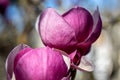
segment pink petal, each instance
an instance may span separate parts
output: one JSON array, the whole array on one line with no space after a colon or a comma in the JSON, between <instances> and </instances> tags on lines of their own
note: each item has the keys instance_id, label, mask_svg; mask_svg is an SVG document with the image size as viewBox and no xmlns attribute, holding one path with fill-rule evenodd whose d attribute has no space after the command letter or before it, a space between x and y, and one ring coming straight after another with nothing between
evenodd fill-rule
<instances>
[{"instance_id":1,"label":"pink petal","mask_svg":"<svg viewBox=\"0 0 120 80\"><path fill-rule=\"evenodd\" d=\"M91 48L91 44L84 45L83 43L83 45L79 45L78 48L78 53L82 55L82 56L87 54L90 50Z\"/></svg>"},{"instance_id":2,"label":"pink petal","mask_svg":"<svg viewBox=\"0 0 120 80\"><path fill-rule=\"evenodd\" d=\"M79 44L79 46L84 45L89 45L93 43L93 42L97 40L100 35L102 28L102 22L98 8L97 9L94 13L93 15L94 23L93 29L91 33L87 39L83 42Z\"/></svg>"},{"instance_id":3,"label":"pink petal","mask_svg":"<svg viewBox=\"0 0 120 80\"><path fill-rule=\"evenodd\" d=\"M69 47L74 45L76 44L76 40L75 33L74 31L66 21L58 14L57 15L57 11L56 13L55 10L51 8L48 8L48 9L44 11L41 15L39 23L39 31L41 36L44 43L45 44L48 46L53 47L60 49L65 49L66 51L66 48L68 49L70 48L68 48L67 48L69 46Z\"/></svg>"},{"instance_id":4,"label":"pink petal","mask_svg":"<svg viewBox=\"0 0 120 80\"><path fill-rule=\"evenodd\" d=\"M31 48L25 48L19 52L18 53L15 58L14 61L14 70L16 66L18 61L19 61L21 57L29 51L33 49Z\"/></svg>"},{"instance_id":5,"label":"pink petal","mask_svg":"<svg viewBox=\"0 0 120 80\"><path fill-rule=\"evenodd\" d=\"M7 76L7 80L11 80L13 72L14 60L19 51L20 51L24 49L30 47L24 44L19 44L21 45L16 46L9 54L6 61L6 66L5 64L6 68Z\"/></svg>"},{"instance_id":6,"label":"pink petal","mask_svg":"<svg viewBox=\"0 0 120 80\"><path fill-rule=\"evenodd\" d=\"M71 73L70 72L67 76L62 78L61 80L70 80L70 79L71 75L70 77Z\"/></svg>"},{"instance_id":7,"label":"pink petal","mask_svg":"<svg viewBox=\"0 0 120 80\"><path fill-rule=\"evenodd\" d=\"M68 71L67 66L65 63L61 54L59 51L55 51L48 47L43 48L33 49L32 50L28 52L22 57L20 59L17 64L14 73L15 71L16 80L60 80L64 77L67 76Z\"/></svg>"},{"instance_id":8,"label":"pink petal","mask_svg":"<svg viewBox=\"0 0 120 80\"><path fill-rule=\"evenodd\" d=\"M75 63L73 64L78 65L80 63L81 57L82 55L77 52L79 51L76 50L69 55L69 56L71 60L71 63Z\"/></svg>"},{"instance_id":9,"label":"pink petal","mask_svg":"<svg viewBox=\"0 0 120 80\"><path fill-rule=\"evenodd\" d=\"M69 56L72 61L73 61L73 58L74 60L76 53L77 55L77 50L76 50L69 55Z\"/></svg>"},{"instance_id":10,"label":"pink petal","mask_svg":"<svg viewBox=\"0 0 120 80\"><path fill-rule=\"evenodd\" d=\"M73 8L64 14L63 15L64 19L68 22L68 24L72 26L72 27L75 31L76 33L76 37L78 40L80 42L86 39L91 31L92 31L93 24L93 20L91 14L85 9L81 7L77 7Z\"/></svg>"},{"instance_id":11,"label":"pink petal","mask_svg":"<svg viewBox=\"0 0 120 80\"><path fill-rule=\"evenodd\" d=\"M58 49L52 48L53 50L58 51L62 54L64 60L68 68L69 71L70 68L70 64L71 62L70 57L67 53L63 51Z\"/></svg>"},{"instance_id":12,"label":"pink petal","mask_svg":"<svg viewBox=\"0 0 120 80\"><path fill-rule=\"evenodd\" d=\"M87 41L91 43L92 43L97 40L100 35L102 28L102 22L98 8L97 9L96 11L95 11L93 15L94 23L93 29L92 33Z\"/></svg>"}]
</instances>

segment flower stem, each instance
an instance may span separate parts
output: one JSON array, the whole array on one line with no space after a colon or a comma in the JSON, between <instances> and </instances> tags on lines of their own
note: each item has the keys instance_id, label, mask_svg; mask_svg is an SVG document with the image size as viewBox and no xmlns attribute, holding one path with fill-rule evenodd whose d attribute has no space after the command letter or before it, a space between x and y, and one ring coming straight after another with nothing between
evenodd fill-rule
<instances>
[{"instance_id":1,"label":"flower stem","mask_svg":"<svg viewBox=\"0 0 120 80\"><path fill-rule=\"evenodd\" d=\"M71 80L75 80L76 74L76 69L71 68L70 70L71 74Z\"/></svg>"}]
</instances>

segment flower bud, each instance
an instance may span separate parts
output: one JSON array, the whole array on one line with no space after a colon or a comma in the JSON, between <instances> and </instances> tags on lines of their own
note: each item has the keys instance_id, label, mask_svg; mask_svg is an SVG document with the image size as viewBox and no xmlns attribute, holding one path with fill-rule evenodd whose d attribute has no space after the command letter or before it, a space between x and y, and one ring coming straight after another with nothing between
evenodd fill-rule
<instances>
[{"instance_id":1,"label":"flower bud","mask_svg":"<svg viewBox=\"0 0 120 80\"><path fill-rule=\"evenodd\" d=\"M100 34L101 33L102 23L100 15L98 8L97 9L92 16L89 12L89 11L84 8L76 6L68 11L62 15L59 15L53 8L49 8L42 12L42 13L39 19L37 19L36 26L38 30L37 30L40 34L41 38L43 42L46 46L53 47L64 51L69 54L71 59L74 64L78 65L80 62L82 56L86 55L89 51L91 47L92 43L96 41Z\"/></svg>"},{"instance_id":2,"label":"flower bud","mask_svg":"<svg viewBox=\"0 0 120 80\"><path fill-rule=\"evenodd\" d=\"M47 47L43 48L39 48L33 49L29 47L26 48L26 47L20 49L20 47L24 46L25 45L20 45L18 46L14 49L12 51L9 55L6 62L6 68L8 76L7 75L8 79L6 80L11 80L12 76L13 71L14 72L16 80L60 80L64 78L68 75L68 68L66 64L60 51L56 50L55 50L52 48ZM13 61L8 61L12 59L13 59ZM19 51L18 49L19 47ZM17 53L16 51L17 49Z\"/></svg>"},{"instance_id":3,"label":"flower bud","mask_svg":"<svg viewBox=\"0 0 120 80\"><path fill-rule=\"evenodd\" d=\"M90 48L92 43L99 37L101 30L102 24L100 16L98 9L97 9L93 15L93 17L89 12L89 11L84 8L80 7L74 7L62 15L59 15L53 8L49 8L42 12L41 16L40 17L37 21L38 28L37 28L39 32L41 37L44 44L50 47L53 47L64 51L70 54L72 52L76 50L80 51L80 53L84 55L85 54L89 51Z\"/></svg>"}]
</instances>

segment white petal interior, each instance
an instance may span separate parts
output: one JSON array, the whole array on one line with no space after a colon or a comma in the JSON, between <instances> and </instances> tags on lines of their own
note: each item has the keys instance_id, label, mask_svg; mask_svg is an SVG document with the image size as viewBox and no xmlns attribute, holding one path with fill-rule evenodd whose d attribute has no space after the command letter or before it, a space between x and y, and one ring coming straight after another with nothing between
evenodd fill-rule
<instances>
[{"instance_id":1,"label":"white petal interior","mask_svg":"<svg viewBox=\"0 0 120 80\"><path fill-rule=\"evenodd\" d=\"M65 62L68 68L69 71L70 68L70 58L64 55L62 55Z\"/></svg>"},{"instance_id":2,"label":"white petal interior","mask_svg":"<svg viewBox=\"0 0 120 80\"><path fill-rule=\"evenodd\" d=\"M36 20L35 27L35 28L37 31L38 32L40 31L38 29L39 25L39 21L40 15L39 15Z\"/></svg>"},{"instance_id":3,"label":"white petal interior","mask_svg":"<svg viewBox=\"0 0 120 80\"><path fill-rule=\"evenodd\" d=\"M88 60L84 55L81 59L81 61L78 67L82 69L82 70L89 71L93 71L94 70L94 66L90 60Z\"/></svg>"}]
</instances>

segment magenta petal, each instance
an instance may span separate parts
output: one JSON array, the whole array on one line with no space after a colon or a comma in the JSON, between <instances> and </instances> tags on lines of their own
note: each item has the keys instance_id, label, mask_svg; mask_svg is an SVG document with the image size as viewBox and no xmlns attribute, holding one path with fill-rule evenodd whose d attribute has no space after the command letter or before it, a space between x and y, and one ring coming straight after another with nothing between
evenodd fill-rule
<instances>
[{"instance_id":1,"label":"magenta petal","mask_svg":"<svg viewBox=\"0 0 120 80\"><path fill-rule=\"evenodd\" d=\"M52 48L53 50L58 51L62 54L64 60L68 68L68 71L70 69L70 65L71 61L70 57L67 53L63 51L58 49Z\"/></svg>"},{"instance_id":2,"label":"magenta petal","mask_svg":"<svg viewBox=\"0 0 120 80\"><path fill-rule=\"evenodd\" d=\"M82 56L87 54L90 50L91 48L91 44L81 44L83 45L79 45L78 48L78 54L79 52Z\"/></svg>"},{"instance_id":3,"label":"magenta petal","mask_svg":"<svg viewBox=\"0 0 120 80\"><path fill-rule=\"evenodd\" d=\"M102 22L98 8L97 9L94 13L93 15L94 23L94 24L92 32L85 42L85 44L90 44L97 40L100 35L102 28ZM84 43L83 42L83 44L84 44Z\"/></svg>"},{"instance_id":4,"label":"magenta petal","mask_svg":"<svg viewBox=\"0 0 120 80\"><path fill-rule=\"evenodd\" d=\"M44 43L45 44L48 46L53 47L60 49L66 49L66 47L70 46L69 47L76 44L76 40L75 33L74 31L66 21L58 14L57 15L57 11L56 13L55 10L51 8L48 8L48 9L44 11L41 15L39 25L39 32Z\"/></svg>"},{"instance_id":5,"label":"magenta petal","mask_svg":"<svg viewBox=\"0 0 120 80\"><path fill-rule=\"evenodd\" d=\"M93 24L93 20L91 14L85 9L81 7L77 7L73 8L64 14L63 15L64 19L68 22L68 24L72 26L72 27L75 31L76 33L76 37L79 42L80 42L86 39L91 31L92 31Z\"/></svg>"},{"instance_id":6,"label":"magenta petal","mask_svg":"<svg viewBox=\"0 0 120 80\"><path fill-rule=\"evenodd\" d=\"M25 48L26 48L30 47L24 44L21 44L19 45L12 50L9 54L6 61L6 68L7 76L7 80L11 80L13 72L14 60L19 51L20 51Z\"/></svg>"},{"instance_id":7,"label":"magenta petal","mask_svg":"<svg viewBox=\"0 0 120 80\"><path fill-rule=\"evenodd\" d=\"M76 53L77 55L77 50L76 50L69 55L69 56L72 61L73 61L73 58L74 60Z\"/></svg>"},{"instance_id":8,"label":"magenta petal","mask_svg":"<svg viewBox=\"0 0 120 80\"><path fill-rule=\"evenodd\" d=\"M17 64L17 63L24 54L33 49L31 48L26 48L24 49L19 52L18 53L15 58L14 61L14 70L15 68Z\"/></svg>"},{"instance_id":9,"label":"magenta petal","mask_svg":"<svg viewBox=\"0 0 120 80\"><path fill-rule=\"evenodd\" d=\"M70 80L70 79L71 75L70 77L71 73L70 72L67 76L62 78L61 80Z\"/></svg>"},{"instance_id":10,"label":"magenta petal","mask_svg":"<svg viewBox=\"0 0 120 80\"><path fill-rule=\"evenodd\" d=\"M16 80L60 80L64 77L67 76L68 71L67 66L65 63L61 54L61 52L54 50L48 47L44 47L46 48L41 48L33 49L25 54L25 55L21 57L17 63L15 70L14 69Z\"/></svg>"},{"instance_id":11,"label":"magenta petal","mask_svg":"<svg viewBox=\"0 0 120 80\"><path fill-rule=\"evenodd\" d=\"M97 9L94 13L93 15L94 23L93 29L92 33L87 41L88 42L92 43L97 40L101 32L102 26L102 22L98 8Z\"/></svg>"}]
</instances>

